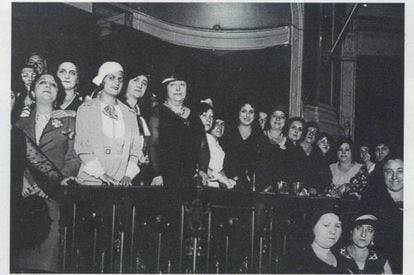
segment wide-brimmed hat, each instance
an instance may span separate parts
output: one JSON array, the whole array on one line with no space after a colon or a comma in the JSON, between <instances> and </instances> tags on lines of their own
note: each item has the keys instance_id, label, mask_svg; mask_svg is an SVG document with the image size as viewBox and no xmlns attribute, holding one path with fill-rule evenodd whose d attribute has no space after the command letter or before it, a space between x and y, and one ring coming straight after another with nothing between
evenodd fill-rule
<instances>
[{"instance_id":1,"label":"wide-brimmed hat","mask_svg":"<svg viewBox=\"0 0 414 275\"><path fill-rule=\"evenodd\" d=\"M101 65L98 71L98 72L97 76L95 76L92 82L98 86L101 84L106 75L120 71L124 71L122 66L119 63L111 61L112 62L106 62Z\"/></svg>"}]
</instances>

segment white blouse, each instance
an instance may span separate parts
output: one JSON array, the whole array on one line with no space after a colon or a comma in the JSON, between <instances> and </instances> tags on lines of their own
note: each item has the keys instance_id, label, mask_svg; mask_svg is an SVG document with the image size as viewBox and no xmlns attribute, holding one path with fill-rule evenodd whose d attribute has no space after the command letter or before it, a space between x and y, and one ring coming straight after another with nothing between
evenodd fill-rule
<instances>
[{"instance_id":1,"label":"white blouse","mask_svg":"<svg viewBox=\"0 0 414 275\"><path fill-rule=\"evenodd\" d=\"M209 148L210 154L209 168L214 171L216 172L220 172L223 170L223 166L225 155L225 153L220 145L216 139L210 134L206 134L208 144Z\"/></svg>"},{"instance_id":2,"label":"white blouse","mask_svg":"<svg viewBox=\"0 0 414 275\"><path fill-rule=\"evenodd\" d=\"M101 112L102 130L105 135L109 138L122 138L125 132L125 125L120 107L118 106L120 105L114 105L115 109L115 113L117 114L118 118L119 119L113 119L104 114L103 113L104 108L109 105L104 103L100 102Z\"/></svg>"},{"instance_id":3,"label":"white blouse","mask_svg":"<svg viewBox=\"0 0 414 275\"><path fill-rule=\"evenodd\" d=\"M334 163L329 166L331 170L332 174L332 182L335 187L338 187L346 183L349 183L351 178L355 176L358 173L362 166L362 164L358 163L354 163L354 165L346 172L345 173L339 170L338 163L337 161L336 163Z\"/></svg>"}]
</instances>

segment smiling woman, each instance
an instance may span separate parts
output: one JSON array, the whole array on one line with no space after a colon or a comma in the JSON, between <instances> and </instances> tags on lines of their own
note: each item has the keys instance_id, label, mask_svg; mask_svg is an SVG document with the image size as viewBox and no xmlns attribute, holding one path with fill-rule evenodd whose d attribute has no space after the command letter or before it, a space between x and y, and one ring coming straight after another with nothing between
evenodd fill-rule
<instances>
[{"instance_id":1,"label":"smiling woman","mask_svg":"<svg viewBox=\"0 0 414 275\"><path fill-rule=\"evenodd\" d=\"M228 177L234 179L237 183L236 188L248 190L257 189L253 185L254 174L258 163L261 150L265 141L265 138L257 120L255 120L256 110L254 105L249 101L243 101L237 106L239 106L237 115L238 119L236 126L230 127L223 137L223 148L226 153L226 157L224 163L224 167Z\"/></svg>"},{"instance_id":2,"label":"smiling woman","mask_svg":"<svg viewBox=\"0 0 414 275\"><path fill-rule=\"evenodd\" d=\"M98 85L99 92L97 98L91 100L86 102L78 109L76 125L77 133L75 145L75 149L81 158L82 162L78 177L83 180L82 184L87 185L100 185L104 184L113 185L122 185L126 186L131 185L131 180L139 173L138 160L142 155L142 138L139 134L138 126L136 116L134 111L117 99L123 85L123 69L121 65L115 62L106 62L99 69L98 75L92 81Z\"/></svg>"}]
</instances>

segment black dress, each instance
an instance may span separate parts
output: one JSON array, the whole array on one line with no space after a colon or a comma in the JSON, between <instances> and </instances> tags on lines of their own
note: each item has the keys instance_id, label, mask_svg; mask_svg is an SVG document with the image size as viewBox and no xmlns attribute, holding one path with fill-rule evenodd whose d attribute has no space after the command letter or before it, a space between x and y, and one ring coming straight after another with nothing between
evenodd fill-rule
<instances>
[{"instance_id":1,"label":"black dress","mask_svg":"<svg viewBox=\"0 0 414 275\"><path fill-rule=\"evenodd\" d=\"M284 169L283 176L284 180L288 182L294 182L298 181L303 182L304 180L304 175L303 170L305 158L306 156L302 148L297 141L296 146L289 138L286 142L286 150L285 159L283 165L283 171Z\"/></svg>"},{"instance_id":2,"label":"black dress","mask_svg":"<svg viewBox=\"0 0 414 275\"><path fill-rule=\"evenodd\" d=\"M325 189L329 187L332 181L332 174L328 164L330 164L327 157L323 156L322 152L317 146L313 146L312 151L308 157L303 150L303 171L304 187L308 189L313 187L319 194L323 194L325 191Z\"/></svg>"},{"instance_id":3,"label":"black dress","mask_svg":"<svg viewBox=\"0 0 414 275\"><path fill-rule=\"evenodd\" d=\"M373 190L365 195L362 200L366 203L364 206L369 211L375 214L378 219L375 241L375 250L385 255L389 261L393 273L400 274L402 273L403 245L403 202L395 202L388 193L384 180L381 181L376 183L377 189Z\"/></svg>"},{"instance_id":4,"label":"black dress","mask_svg":"<svg viewBox=\"0 0 414 275\"><path fill-rule=\"evenodd\" d=\"M275 183L280 180L284 180L283 173L283 163L285 159L286 149L282 149L278 144L273 144L266 138L265 142L263 142L263 145L256 170L256 187L259 192L270 186L275 187Z\"/></svg>"},{"instance_id":5,"label":"black dress","mask_svg":"<svg viewBox=\"0 0 414 275\"><path fill-rule=\"evenodd\" d=\"M372 250L369 250L369 253L367 258L365 262L364 270L360 270L358 266L354 260L349 254L345 246L344 248L343 248L341 248L340 252L340 256L348 269L352 271L353 274L383 274L384 272L384 267L386 260L386 259L383 255L379 254Z\"/></svg>"},{"instance_id":6,"label":"black dress","mask_svg":"<svg viewBox=\"0 0 414 275\"><path fill-rule=\"evenodd\" d=\"M308 247L303 248L301 252L296 255L299 265L291 271L292 273L303 274L351 274L350 270L348 270L345 264L339 254L332 251L337 261L337 267L333 266L326 263L317 257L311 246L306 246Z\"/></svg>"},{"instance_id":7,"label":"black dress","mask_svg":"<svg viewBox=\"0 0 414 275\"><path fill-rule=\"evenodd\" d=\"M177 189L181 189L189 187L198 166L199 169L206 172L208 168L209 156L208 147L203 127L199 118L193 112L185 119L177 115L164 105L160 105L158 113L154 113L150 118L149 125L151 133L149 153L150 161L154 171L154 176L162 176L166 187Z\"/></svg>"},{"instance_id":8,"label":"black dress","mask_svg":"<svg viewBox=\"0 0 414 275\"><path fill-rule=\"evenodd\" d=\"M83 102L83 97L82 97L78 94L76 94L74 98L70 104L64 109L62 109L68 111L72 110L73 111L77 111L77 110L79 107Z\"/></svg>"},{"instance_id":9,"label":"black dress","mask_svg":"<svg viewBox=\"0 0 414 275\"><path fill-rule=\"evenodd\" d=\"M236 188L240 188L246 190L251 190L251 184L259 159L261 153L263 149L263 145L265 142L265 138L263 133L259 127L253 127L250 136L246 139L242 138L237 126L228 130L223 137L223 148L226 154L224 162L224 169L228 178L238 178Z\"/></svg>"}]
</instances>

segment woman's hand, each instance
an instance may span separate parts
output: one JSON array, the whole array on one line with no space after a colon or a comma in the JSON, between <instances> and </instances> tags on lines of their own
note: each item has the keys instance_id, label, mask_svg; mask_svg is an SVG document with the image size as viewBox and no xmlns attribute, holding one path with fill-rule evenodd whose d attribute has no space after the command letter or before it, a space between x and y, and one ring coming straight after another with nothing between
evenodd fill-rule
<instances>
[{"instance_id":1,"label":"woman's hand","mask_svg":"<svg viewBox=\"0 0 414 275\"><path fill-rule=\"evenodd\" d=\"M148 155L144 155L144 153L138 160L138 165L145 165L149 164L149 159Z\"/></svg>"},{"instance_id":2,"label":"woman's hand","mask_svg":"<svg viewBox=\"0 0 414 275\"><path fill-rule=\"evenodd\" d=\"M26 181L28 180L23 180L23 185L22 196L26 198L27 197L34 195L36 195L42 198L46 199L50 198L48 196L37 184L31 185Z\"/></svg>"},{"instance_id":3,"label":"woman's hand","mask_svg":"<svg viewBox=\"0 0 414 275\"><path fill-rule=\"evenodd\" d=\"M83 181L82 179L75 177L72 176L68 177L62 180L60 183L61 186L68 186L72 185L77 184L81 185Z\"/></svg>"},{"instance_id":4,"label":"woman's hand","mask_svg":"<svg viewBox=\"0 0 414 275\"><path fill-rule=\"evenodd\" d=\"M156 176L158 177L154 177L151 183L151 186L163 186L163 180L162 176Z\"/></svg>"},{"instance_id":5,"label":"woman's hand","mask_svg":"<svg viewBox=\"0 0 414 275\"><path fill-rule=\"evenodd\" d=\"M105 173L99 177L104 183L110 186L116 186L120 185L120 182L117 180L113 178Z\"/></svg>"},{"instance_id":6,"label":"woman's hand","mask_svg":"<svg viewBox=\"0 0 414 275\"><path fill-rule=\"evenodd\" d=\"M207 173L201 170L199 171L198 172L198 173L202 180L202 185L205 186L209 183L208 182L209 177L208 177Z\"/></svg>"},{"instance_id":7,"label":"woman's hand","mask_svg":"<svg viewBox=\"0 0 414 275\"><path fill-rule=\"evenodd\" d=\"M53 119L57 119L67 117L76 117L76 112L72 110L67 110L69 111L63 110L56 110L51 113L51 118Z\"/></svg>"},{"instance_id":8,"label":"woman's hand","mask_svg":"<svg viewBox=\"0 0 414 275\"><path fill-rule=\"evenodd\" d=\"M29 117L31 113L31 110L29 105L25 105L22 110L21 115L20 113L20 117Z\"/></svg>"},{"instance_id":9,"label":"woman's hand","mask_svg":"<svg viewBox=\"0 0 414 275\"><path fill-rule=\"evenodd\" d=\"M228 189L233 189L236 185L237 184L235 180L231 179L228 179L227 183L226 185Z\"/></svg>"},{"instance_id":10,"label":"woman's hand","mask_svg":"<svg viewBox=\"0 0 414 275\"><path fill-rule=\"evenodd\" d=\"M124 176L120 181L120 185L123 186L131 186L132 184L132 179L128 176Z\"/></svg>"}]
</instances>

